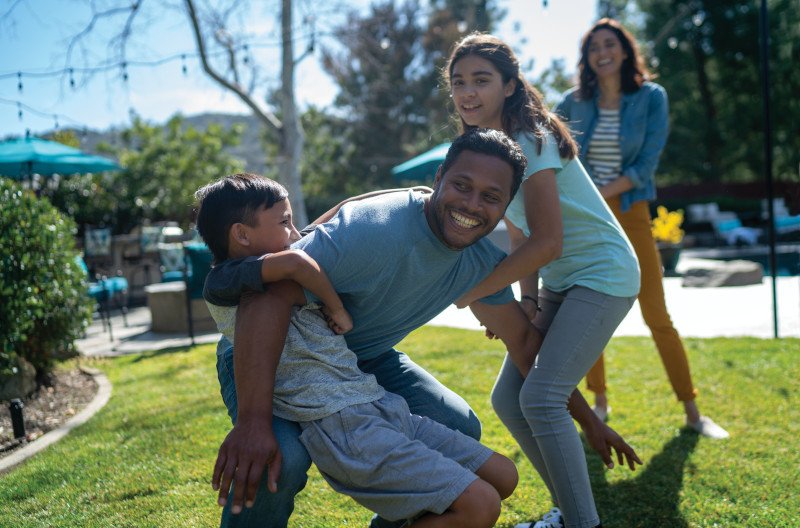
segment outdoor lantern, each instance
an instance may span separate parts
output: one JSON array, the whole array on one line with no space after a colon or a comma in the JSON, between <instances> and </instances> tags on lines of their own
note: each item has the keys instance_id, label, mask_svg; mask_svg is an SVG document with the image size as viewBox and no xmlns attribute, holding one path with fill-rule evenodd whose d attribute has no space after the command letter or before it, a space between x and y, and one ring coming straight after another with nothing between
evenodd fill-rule
<instances>
[{"instance_id":1,"label":"outdoor lantern","mask_svg":"<svg viewBox=\"0 0 800 528\"><path fill-rule=\"evenodd\" d=\"M23 413L24 405L20 399L12 399L9 406L12 421L13 433L15 439L25 437L25 429Z\"/></svg>"}]
</instances>

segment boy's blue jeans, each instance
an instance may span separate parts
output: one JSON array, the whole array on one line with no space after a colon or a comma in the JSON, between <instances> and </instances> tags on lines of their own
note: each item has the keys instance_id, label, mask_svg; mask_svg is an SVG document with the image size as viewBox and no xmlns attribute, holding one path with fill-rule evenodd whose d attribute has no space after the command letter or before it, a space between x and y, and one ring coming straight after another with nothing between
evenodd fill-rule
<instances>
[{"instance_id":1,"label":"boy's blue jeans","mask_svg":"<svg viewBox=\"0 0 800 528\"><path fill-rule=\"evenodd\" d=\"M360 363L359 367L365 372L375 375L379 383L388 391L404 397L413 413L428 417L475 438L480 439L481 426L477 417L465 400L449 389L399 351L392 349L377 357ZM278 492L274 494L267 491L265 470L253 508L244 508L239 515L231 515L229 505L222 510L221 527L270 528L285 528L294 507L294 498L305 486L311 461L305 449L299 441L300 429L298 424L273 416L273 429L282 453L282 467L278 483ZM233 348L229 341L223 337L217 346L217 367L222 397L234 424L237 416L237 402L233 366ZM400 525L375 517L371 524L371 528L387 528Z\"/></svg>"}]
</instances>

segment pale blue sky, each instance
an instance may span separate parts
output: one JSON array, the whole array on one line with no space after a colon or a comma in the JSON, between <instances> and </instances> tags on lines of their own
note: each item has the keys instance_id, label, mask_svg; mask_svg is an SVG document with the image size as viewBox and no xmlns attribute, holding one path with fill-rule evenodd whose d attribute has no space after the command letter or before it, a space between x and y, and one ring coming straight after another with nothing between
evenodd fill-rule
<instances>
[{"instance_id":1,"label":"pale blue sky","mask_svg":"<svg viewBox=\"0 0 800 528\"><path fill-rule=\"evenodd\" d=\"M47 72L65 68L65 50L70 36L84 26L89 16L83 2L59 0L22 0L10 17L0 23L0 137L24 134L27 128L34 134L54 129L57 113L59 125L101 129L128 124L131 109L149 121L160 122L177 112L189 115L210 111L246 113L247 109L238 99L219 88L199 71L199 61L193 57L186 59L189 75L182 75L180 59L157 67L128 67L128 83L123 83L118 69L96 74L87 84L71 89L68 78L23 76L23 92L18 91L16 72ZM596 0L549 0L546 9L541 0L499 0L498 4L509 12L496 33L513 45L524 65L532 58L535 66L528 76L534 77L555 58L564 58L568 71L573 71L580 37L595 19ZM130 48L129 57L150 61L194 51L193 42L182 13L176 11L165 11L153 19L140 21L147 29L147 39ZM303 60L296 74L296 90L301 105L329 106L337 88L320 68L318 53ZM246 24L260 42L275 41L275 17L277 1L252 1L252 8ZM255 60L264 67L265 88L279 76L277 46L252 50ZM109 59L101 39L87 50L85 62L77 55L72 65L98 65ZM2 0L0 4L0 17L14 3L10 0ZM296 4L306 10L315 3L307 0ZM368 0L356 0L352 5L367 7ZM22 103L23 120L19 119L17 102ZM297 21L304 13L295 14Z\"/></svg>"}]
</instances>

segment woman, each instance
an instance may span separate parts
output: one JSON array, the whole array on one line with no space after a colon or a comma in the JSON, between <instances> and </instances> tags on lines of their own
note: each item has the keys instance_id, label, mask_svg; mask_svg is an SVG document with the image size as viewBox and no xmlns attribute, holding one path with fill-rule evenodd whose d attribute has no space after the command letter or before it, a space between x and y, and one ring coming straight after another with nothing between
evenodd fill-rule
<instances>
[{"instance_id":1,"label":"woman","mask_svg":"<svg viewBox=\"0 0 800 528\"><path fill-rule=\"evenodd\" d=\"M603 18L587 32L582 41L579 65L579 85L565 94L556 111L569 124L580 147L581 159L599 190L625 231L635 250L641 270L641 288L639 299L642 315L651 332L677 398L683 402L687 425L701 434L713 438L726 438L729 434L709 418L701 415L695 402L697 392L692 382L687 357L681 339L673 325L665 305L661 261L652 235L649 202L655 198L654 173L668 133L668 109L666 93L661 86L648 81L649 74L634 37L615 20ZM604 362L602 355L587 376L587 387L596 394L595 412L604 420L609 410L605 382Z\"/></svg>"},{"instance_id":2,"label":"woman","mask_svg":"<svg viewBox=\"0 0 800 528\"><path fill-rule=\"evenodd\" d=\"M475 33L455 45L444 74L463 129L481 127L502 130L516 140L529 160L522 186L505 213L513 251L491 275L456 303L462 307L519 279L522 293L522 306L544 337L533 368L527 373L506 358L492 393L492 402L496 412L544 480L567 526L593 527L601 525L592 494L583 447L568 410L573 390L596 360L633 303L639 290L638 266L631 246L577 158L577 148L567 129L543 104L540 94L528 84L520 72L518 61L507 45L494 36ZM548 516L539 526L562 526L557 516ZM474 218L480 219L480 210L475 205ZM543 289L538 289L538 274L542 277Z\"/></svg>"}]
</instances>

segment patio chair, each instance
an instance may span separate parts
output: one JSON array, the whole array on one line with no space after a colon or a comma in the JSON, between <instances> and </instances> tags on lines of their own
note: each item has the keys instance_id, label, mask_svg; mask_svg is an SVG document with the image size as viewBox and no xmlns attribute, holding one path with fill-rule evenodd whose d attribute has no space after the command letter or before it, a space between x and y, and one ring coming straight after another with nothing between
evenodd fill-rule
<instances>
[{"instance_id":1,"label":"patio chair","mask_svg":"<svg viewBox=\"0 0 800 528\"><path fill-rule=\"evenodd\" d=\"M128 282L124 277L118 276L109 277L101 275L94 276L96 280L92 281L88 266L81 256L77 255L74 260L85 273L88 289L88 294L95 301L96 309L101 318L104 330L108 331L110 340L113 342L113 332L110 313L110 305L113 299L122 315L125 327L128 326L127 316L128 306Z\"/></svg>"},{"instance_id":2,"label":"patio chair","mask_svg":"<svg viewBox=\"0 0 800 528\"><path fill-rule=\"evenodd\" d=\"M202 299L202 293L206 277L211 269L212 257L211 251L206 244L202 243L191 242L184 244L185 259L186 263L184 269L184 279L186 286L187 323L188 331L192 346L195 344L194 337L194 323L192 309L192 299Z\"/></svg>"},{"instance_id":3,"label":"patio chair","mask_svg":"<svg viewBox=\"0 0 800 528\"><path fill-rule=\"evenodd\" d=\"M725 241L727 245L737 246L748 245L756 245L762 233L762 229L747 227L743 226L741 221L735 213L731 212L719 212L716 217L712 220L712 224L718 237Z\"/></svg>"},{"instance_id":4,"label":"patio chair","mask_svg":"<svg viewBox=\"0 0 800 528\"><path fill-rule=\"evenodd\" d=\"M161 282L175 282L184 280L184 270L187 260L185 257L183 244L179 243L167 243L163 242L158 244L158 248L161 276ZM191 270L188 270L188 275L191 275Z\"/></svg>"}]
</instances>

